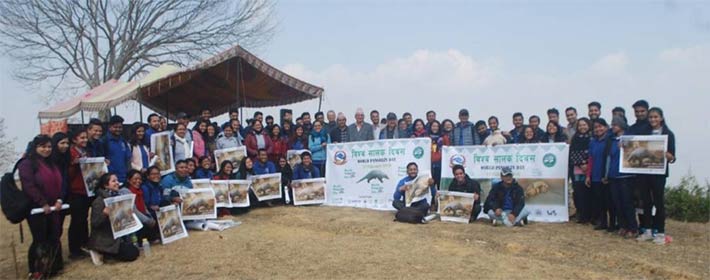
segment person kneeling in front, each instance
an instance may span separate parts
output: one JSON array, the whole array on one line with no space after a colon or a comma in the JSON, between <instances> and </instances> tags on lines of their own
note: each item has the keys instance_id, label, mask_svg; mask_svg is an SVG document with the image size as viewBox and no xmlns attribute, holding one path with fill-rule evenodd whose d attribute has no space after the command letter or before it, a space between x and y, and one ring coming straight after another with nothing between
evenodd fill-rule
<instances>
[{"instance_id":1,"label":"person kneeling in front","mask_svg":"<svg viewBox=\"0 0 710 280\"><path fill-rule=\"evenodd\" d=\"M411 162L407 164L407 172L408 176L403 178L398 182L397 186L393 195L394 200L392 205L395 209L400 210L406 206L405 200L405 193L411 185L407 185L418 176L418 166L415 162ZM430 205L425 198L421 200L413 203L409 207L415 208L420 211L421 211L423 215L427 215ZM435 182L431 177L426 184L430 187L432 197L436 197L436 188L433 187Z\"/></svg>"},{"instance_id":2,"label":"person kneeling in front","mask_svg":"<svg viewBox=\"0 0 710 280\"><path fill-rule=\"evenodd\" d=\"M511 168L505 166L501 171L501 181L493 186L487 198L485 205L485 210L488 214L494 226L501 224L511 227L515 225L522 226L527 222L527 217L529 213L525 208L524 191L514 178Z\"/></svg>"},{"instance_id":3,"label":"person kneeling in front","mask_svg":"<svg viewBox=\"0 0 710 280\"><path fill-rule=\"evenodd\" d=\"M470 178L465 172L463 165L453 165L452 170L454 175L454 179L449 186L448 191L462 192L467 193L472 193L474 200L472 215L471 214L470 223L476 220L481 211L480 199L481 189L479 182L475 180Z\"/></svg>"}]
</instances>

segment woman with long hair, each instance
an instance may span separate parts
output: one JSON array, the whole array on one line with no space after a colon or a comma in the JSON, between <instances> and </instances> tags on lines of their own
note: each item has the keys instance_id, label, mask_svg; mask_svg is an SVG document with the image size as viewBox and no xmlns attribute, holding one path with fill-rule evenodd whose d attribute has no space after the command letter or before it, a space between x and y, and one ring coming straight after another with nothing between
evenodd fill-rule
<instances>
[{"instance_id":1,"label":"woman with long hair","mask_svg":"<svg viewBox=\"0 0 710 280\"><path fill-rule=\"evenodd\" d=\"M455 125L453 121L449 119L446 119L442 121L441 125L442 135L447 135L450 140L453 136L453 132Z\"/></svg>"},{"instance_id":2,"label":"woman with long hair","mask_svg":"<svg viewBox=\"0 0 710 280\"><path fill-rule=\"evenodd\" d=\"M240 164L240 165L239 169L235 177L239 180L244 180L251 176L252 176L256 175L254 169L253 170L254 164L254 163L252 159L248 157L245 157Z\"/></svg>"},{"instance_id":3,"label":"woman with long hair","mask_svg":"<svg viewBox=\"0 0 710 280\"><path fill-rule=\"evenodd\" d=\"M542 137L540 142L545 143L563 143L567 142L567 137L563 130L557 123L553 122L548 122L547 126L546 127L546 132Z\"/></svg>"},{"instance_id":4,"label":"woman with long hair","mask_svg":"<svg viewBox=\"0 0 710 280\"><path fill-rule=\"evenodd\" d=\"M326 149L327 146L330 142L330 136L327 132L323 127L323 123L320 121L315 121L313 124L313 128L308 138L308 146L311 153L312 154L313 164L317 166L321 172L321 176L325 176Z\"/></svg>"},{"instance_id":5,"label":"woman with long hair","mask_svg":"<svg viewBox=\"0 0 710 280\"><path fill-rule=\"evenodd\" d=\"M187 133L188 133L186 125L179 122L175 127L175 131L172 138L173 154L174 161L184 160L192 157L193 153L192 151L194 147L194 141L190 140L190 138L187 138Z\"/></svg>"},{"instance_id":6,"label":"woman with long hair","mask_svg":"<svg viewBox=\"0 0 710 280\"><path fill-rule=\"evenodd\" d=\"M148 168L151 157L150 149L146 146L145 133L146 130L145 125L139 122L136 122L132 124L130 131L131 133L131 137L129 141L132 150L131 165L132 169L137 170L143 172Z\"/></svg>"},{"instance_id":7,"label":"woman with long hair","mask_svg":"<svg viewBox=\"0 0 710 280\"><path fill-rule=\"evenodd\" d=\"M442 134L440 124L436 119L430 123L429 131L428 134L432 141L431 146L431 168L432 176L436 183L437 187L439 187L440 180L442 167L442 150L443 146L449 146L451 145L449 136L446 134Z\"/></svg>"},{"instance_id":8,"label":"woman with long hair","mask_svg":"<svg viewBox=\"0 0 710 280\"><path fill-rule=\"evenodd\" d=\"M63 266L60 238L62 230L61 215L59 211L51 211L50 207L54 206L59 210L63 204L62 197L62 173L51 158L52 152L52 138L46 135L38 135L31 141L26 157L19 162L18 169L23 191L29 199L31 208L43 208L43 213L28 216L27 220L32 236L32 241L28 253L28 266L31 279L43 279L60 271ZM46 259L50 259L50 264L44 263Z\"/></svg>"},{"instance_id":9,"label":"woman with long hair","mask_svg":"<svg viewBox=\"0 0 710 280\"><path fill-rule=\"evenodd\" d=\"M142 187L143 183L143 176L141 172L137 170L133 169L128 172L126 177L127 179L126 185L128 190L135 195L134 205L137 210L144 215L152 218L151 214L145 200L146 195L143 191ZM136 233L139 241L145 238L152 242L158 240L160 237L159 233L156 227L149 227L145 226Z\"/></svg>"},{"instance_id":10,"label":"woman with long hair","mask_svg":"<svg viewBox=\"0 0 710 280\"><path fill-rule=\"evenodd\" d=\"M236 179L237 174L233 172L233 164L230 160L225 160L220 163L220 168L218 173L214 174L214 176L210 179L217 180L229 180Z\"/></svg>"},{"instance_id":11,"label":"woman with long hair","mask_svg":"<svg viewBox=\"0 0 710 280\"><path fill-rule=\"evenodd\" d=\"M196 129L192 131L192 137L194 145L193 151L193 155L190 155L190 157L194 156L198 158L203 156L208 155L207 146L207 136L208 138L207 132L208 126L212 125L208 121L204 120L199 120L196 125Z\"/></svg>"},{"instance_id":12,"label":"woman with long hair","mask_svg":"<svg viewBox=\"0 0 710 280\"><path fill-rule=\"evenodd\" d=\"M538 138L536 137L534 128L530 126L525 126L523 129L523 134L521 138L519 140L521 145L522 144L538 143L540 142Z\"/></svg>"},{"instance_id":13,"label":"woman with long hair","mask_svg":"<svg viewBox=\"0 0 710 280\"><path fill-rule=\"evenodd\" d=\"M288 149L288 138L282 136L281 127L277 124L273 124L269 132L269 136L273 145L272 153L268 153L269 161L276 163L280 157L285 157Z\"/></svg>"},{"instance_id":14,"label":"woman with long hair","mask_svg":"<svg viewBox=\"0 0 710 280\"><path fill-rule=\"evenodd\" d=\"M657 107L654 107L648 110L648 119L651 130L651 135L667 135L667 151L665 155L666 163L666 173L662 175L649 175L651 178L647 181L651 184L644 185L641 190L641 199L644 212L641 223L645 230L643 234L637 238L641 241L653 240L654 243L661 245L666 244L665 235L665 205L664 201L665 187L669 169L669 164L676 161L675 152L676 154L675 136L668 126L662 109ZM655 215L651 215L654 206L656 210ZM657 232L653 234L654 229Z\"/></svg>"},{"instance_id":15,"label":"woman with long hair","mask_svg":"<svg viewBox=\"0 0 710 280\"><path fill-rule=\"evenodd\" d=\"M262 122L258 120L253 120L251 130L246 137L245 141L245 145L247 148L247 156L254 159L257 155L259 149L265 149L268 153L272 153L273 145L271 139L265 132L263 128Z\"/></svg>"},{"instance_id":16,"label":"woman with long hair","mask_svg":"<svg viewBox=\"0 0 710 280\"><path fill-rule=\"evenodd\" d=\"M68 168L69 182L69 188L66 195L67 203L72 206L69 210L71 218L67 236L70 255L69 259L77 259L89 256L82 248L88 241L89 232L88 217L89 208L93 199L88 196L85 184L80 167L80 162L82 158L86 158L92 156L87 148L88 138L88 134L86 130L82 130L71 134L70 160L70 164Z\"/></svg>"},{"instance_id":17,"label":"woman with long hair","mask_svg":"<svg viewBox=\"0 0 710 280\"><path fill-rule=\"evenodd\" d=\"M51 159L62 175L62 198L64 199L69 187L68 169L71 161L70 145L70 141L69 137L66 133L60 132L56 132L52 137L52 152Z\"/></svg>"},{"instance_id":18,"label":"woman with long hair","mask_svg":"<svg viewBox=\"0 0 710 280\"><path fill-rule=\"evenodd\" d=\"M428 136L427 130L423 120L421 119L416 119L413 123L413 131L411 137L411 138L426 137Z\"/></svg>"},{"instance_id":19,"label":"woman with long hair","mask_svg":"<svg viewBox=\"0 0 710 280\"><path fill-rule=\"evenodd\" d=\"M296 125L294 129L294 132L289 141L289 149L294 150L299 150L308 149L308 137L303 126L301 125Z\"/></svg>"},{"instance_id":20,"label":"woman with long hair","mask_svg":"<svg viewBox=\"0 0 710 280\"><path fill-rule=\"evenodd\" d=\"M571 171L573 185L573 199L576 210L576 215L577 223L584 224L591 222L591 201L592 195L589 187L585 185L586 173L589 155L589 145L591 137L591 122L587 117L577 120L576 124L575 133L571 141L569 151L569 164Z\"/></svg>"},{"instance_id":21,"label":"woman with long hair","mask_svg":"<svg viewBox=\"0 0 710 280\"><path fill-rule=\"evenodd\" d=\"M210 157L214 154L214 152L217 148L217 141L219 130L219 128L214 124L210 124L207 128L205 140L206 151L206 155Z\"/></svg>"}]
</instances>

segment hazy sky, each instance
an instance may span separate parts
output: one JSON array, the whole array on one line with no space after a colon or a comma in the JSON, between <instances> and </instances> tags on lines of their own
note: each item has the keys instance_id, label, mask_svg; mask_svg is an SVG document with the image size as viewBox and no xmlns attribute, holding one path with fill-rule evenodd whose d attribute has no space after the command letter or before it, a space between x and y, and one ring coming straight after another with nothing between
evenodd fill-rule
<instances>
[{"instance_id":1,"label":"hazy sky","mask_svg":"<svg viewBox=\"0 0 710 280\"><path fill-rule=\"evenodd\" d=\"M512 128L510 117L514 111L540 115L546 124L545 111L549 108L577 107L581 115L586 115L586 104L595 99L603 104L604 117L609 117L614 106L625 106L630 123L634 120L631 104L641 97L664 109L667 122L676 135L678 163L671 166L671 181L675 182L690 170L701 178L708 178L710 166L705 140L710 139L710 120L703 114L710 103L710 4L706 1L678 2L622 1L435 1L282 1L277 4L278 32L271 44L253 51L272 64L295 76L325 88L324 108L345 112L351 121L356 108L377 109L382 113L393 111L399 116L407 110L420 118L429 108L439 112L439 118L455 118L459 108L469 108L473 121L497 115L504 129ZM17 137L17 146L23 146L38 130L36 112L47 105L36 101L38 92L32 92L11 79L7 58L2 58L0 116L5 118L11 134ZM138 116L134 106L121 106L118 111L131 122ZM317 110L317 101L290 106L297 112ZM276 109L261 110L275 115Z\"/></svg>"}]
</instances>

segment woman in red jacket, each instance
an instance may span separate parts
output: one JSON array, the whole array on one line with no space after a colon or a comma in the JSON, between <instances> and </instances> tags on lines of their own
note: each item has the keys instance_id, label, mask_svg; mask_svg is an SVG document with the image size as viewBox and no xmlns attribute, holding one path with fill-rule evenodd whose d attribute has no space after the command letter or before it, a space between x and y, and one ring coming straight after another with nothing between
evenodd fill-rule
<instances>
[{"instance_id":1,"label":"woman in red jacket","mask_svg":"<svg viewBox=\"0 0 710 280\"><path fill-rule=\"evenodd\" d=\"M248 157L252 158L256 158L259 149L266 149L268 154L271 154L273 149L273 144L270 137L263 131L263 127L261 121L255 119L252 124L252 129L246 137L245 141L245 145L247 148L247 153Z\"/></svg>"},{"instance_id":2,"label":"woman in red jacket","mask_svg":"<svg viewBox=\"0 0 710 280\"><path fill-rule=\"evenodd\" d=\"M89 151L86 149L88 141L88 135L86 131L79 131L71 136L70 159L70 164L68 168L69 187L67 195L67 202L72 208L69 210L71 218L68 233L69 259L78 259L89 256L82 249L88 241L89 234L88 215L90 206L93 198L88 196L79 163L81 158L90 157Z\"/></svg>"},{"instance_id":3,"label":"woman in red jacket","mask_svg":"<svg viewBox=\"0 0 710 280\"><path fill-rule=\"evenodd\" d=\"M269 132L271 140L273 147L272 152L268 154L269 156L269 161L274 163L278 163L278 162L281 157L285 157L288 149L288 142L287 138L281 136L281 129L278 124L274 124Z\"/></svg>"}]
</instances>

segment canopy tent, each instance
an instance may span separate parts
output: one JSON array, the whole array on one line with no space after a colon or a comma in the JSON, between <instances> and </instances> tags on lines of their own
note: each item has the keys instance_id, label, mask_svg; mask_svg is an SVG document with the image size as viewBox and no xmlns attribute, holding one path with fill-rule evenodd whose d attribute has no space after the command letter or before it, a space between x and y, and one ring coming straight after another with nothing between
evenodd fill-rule
<instances>
[{"instance_id":1,"label":"canopy tent","mask_svg":"<svg viewBox=\"0 0 710 280\"><path fill-rule=\"evenodd\" d=\"M109 109L129 100L136 98L136 93L140 86L151 83L163 77L179 71L180 67L166 64L154 69L147 75L139 81L124 82L113 79L106 82L80 95L54 105L46 109L40 111L37 116L41 119L48 119L67 118L80 111L99 111Z\"/></svg>"},{"instance_id":2,"label":"canopy tent","mask_svg":"<svg viewBox=\"0 0 710 280\"><path fill-rule=\"evenodd\" d=\"M249 107L266 107L284 105L321 97L323 89L295 78L275 68L237 45L221 53L187 69L167 75L148 84L142 84L138 91L137 100L142 104L157 112L161 113L174 120L178 112L185 112L196 118L202 108L210 108L215 116L227 112L230 108Z\"/></svg>"}]
</instances>

